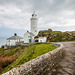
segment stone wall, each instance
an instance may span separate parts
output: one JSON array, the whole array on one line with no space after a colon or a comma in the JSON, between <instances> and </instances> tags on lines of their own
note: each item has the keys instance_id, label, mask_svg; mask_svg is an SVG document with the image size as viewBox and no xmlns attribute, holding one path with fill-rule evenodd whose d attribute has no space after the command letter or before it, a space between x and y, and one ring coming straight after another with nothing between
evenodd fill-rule
<instances>
[{"instance_id":1,"label":"stone wall","mask_svg":"<svg viewBox=\"0 0 75 75\"><path fill-rule=\"evenodd\" d=\"M1 75L45 75L46 72L54 67L57 62L58 64L58 60L59 62L63 55L63 45L62 44L58 45L60 44L54 44L57 46L61 46L56 49L47 53L36 58L32 60L31 60L28 62L24 64L19 66L19 67L14 68L11 70Z\"/></svg>"}]
</instances>

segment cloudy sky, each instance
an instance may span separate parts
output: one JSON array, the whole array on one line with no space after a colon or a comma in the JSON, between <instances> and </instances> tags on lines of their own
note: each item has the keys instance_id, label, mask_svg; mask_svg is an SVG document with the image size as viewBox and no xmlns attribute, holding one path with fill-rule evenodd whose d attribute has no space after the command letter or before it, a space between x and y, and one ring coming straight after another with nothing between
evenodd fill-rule
<instances>
[{"instance_id":1,"label":"cloudy sky","mask_svg":"<svg viewBox=\"0 0 75 75\"><path fill-rule=\"evenodd\" d=\"M34 11L36 11L36 13L38 16L39 21L38 22L38 26L39 30L49 29L50 28L56 31L56 30L61 31L74 31L75 29L75 0L0 0L0 37L7 37L11 36L16 32L18 35L23 36L23 35L28 29L30 32L30 19L33 12Z\"/></svg>"}]
</instances>

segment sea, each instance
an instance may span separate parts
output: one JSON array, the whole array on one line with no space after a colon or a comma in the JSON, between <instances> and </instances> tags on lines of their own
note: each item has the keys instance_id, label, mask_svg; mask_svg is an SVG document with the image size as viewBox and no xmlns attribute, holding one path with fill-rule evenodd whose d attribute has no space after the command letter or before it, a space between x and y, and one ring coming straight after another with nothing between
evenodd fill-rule
<instances>
[{"instance_id":1,"label":"sea","mask_svg":"<svg viewBox=\"0 0 75 75\"><path fill-rule=\"evenodd\" d=\"M0 37L0 47L6 44L6 39L8 39L4 37Z\"/></svg>"}]
</instances>

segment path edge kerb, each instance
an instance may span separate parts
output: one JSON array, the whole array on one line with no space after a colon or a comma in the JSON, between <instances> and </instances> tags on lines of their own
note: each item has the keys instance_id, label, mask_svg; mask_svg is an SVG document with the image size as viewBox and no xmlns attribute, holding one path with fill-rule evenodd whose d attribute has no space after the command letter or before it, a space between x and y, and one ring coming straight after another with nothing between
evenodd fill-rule
<instances>
[{"instance_id":1,"label":"path edge kerb","mask_svg":"<svg viewBox=\"0 0 75 75\"><path fill-rule=\"evenodd\" d=\"M31 60L22 65L21 65L19 67L13 68L13 69L1 75L41 75L41 74L44 75L48 70L51 70L58 63L63 56L63 48L65 47L61 43L60 44L52 43L53 45L55 45L55 46L59 46L59 47L53 50L54 50L42 55L34 59ZM59 46L60 45L60 46Z\"/></svg>"}]
</instances>

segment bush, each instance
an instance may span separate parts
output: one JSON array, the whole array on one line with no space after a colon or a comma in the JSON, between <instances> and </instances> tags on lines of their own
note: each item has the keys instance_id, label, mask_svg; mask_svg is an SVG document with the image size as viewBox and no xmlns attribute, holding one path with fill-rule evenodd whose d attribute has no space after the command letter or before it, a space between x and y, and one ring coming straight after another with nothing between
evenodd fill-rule
<instances>
[{"instance_id":1,"label":"bush","mask_svg":"<svg viewBox=\"0 0 75 75\"><path fill-rule=\"evenodd\" d=\"M3 70L3 68L4 68L13 62L17 57L16 56L12 56L8 57L9 56L3 57L0 56L0 72L4 71Z\"/></svg>"}]
</instances>

